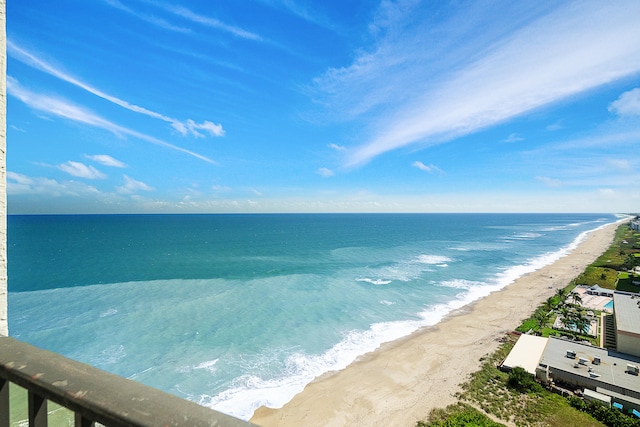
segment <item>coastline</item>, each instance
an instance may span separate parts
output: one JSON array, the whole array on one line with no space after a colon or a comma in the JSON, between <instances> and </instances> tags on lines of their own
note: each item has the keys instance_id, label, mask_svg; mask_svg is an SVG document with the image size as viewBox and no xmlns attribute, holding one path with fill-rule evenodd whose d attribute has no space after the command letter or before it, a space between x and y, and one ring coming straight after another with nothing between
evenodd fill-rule
<instances>
[{"instance_id":1,"label":"coastline","mask_svg":"<svg viewBox=\"0 0 640 427\"><path fill-rule=\"evenodd\" d=\"M405 338L385 344L373 352L363 356L343 370L326 374L316 379L281 409L257 408L250 422L266 427L279 426L414 425L417 421L426 417L431 409L446 406L456 401L454 394L460 390L459 384L480 366L480 358L496 349L499 344L498 339L506 332L512 330L542 302L554 294L559 287L564 287L608 248L621 220L591 231L571 252L552 263L517 279L506 287L452 313L436 325L422 329Z\"/></svg>"}]
</instances>

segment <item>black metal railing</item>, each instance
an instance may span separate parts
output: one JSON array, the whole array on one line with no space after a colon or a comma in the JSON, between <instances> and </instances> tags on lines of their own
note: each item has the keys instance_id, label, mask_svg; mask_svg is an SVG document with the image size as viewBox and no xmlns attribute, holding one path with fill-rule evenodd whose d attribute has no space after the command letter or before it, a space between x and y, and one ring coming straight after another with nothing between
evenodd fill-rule
<instances>
[{"instance_id":1,"label":"black metal railing","mask_svg":"<svg viewBox=\"0 0 640 427\"><path fill-rule=\"evenodd\" d=\"M27 390L28 400L28 418L30 427L47 427L47 402L51 401L67 408L75 414L75 427L93 427L96 422L109 427L137 426L142 427L185 426L201 427L246 427L252 425L145 385L106 372L55 353L43 350L10 337L0 336L0 427L10 427L9 392L9 383L13 383Z\"/></svg>"}]
</instances>

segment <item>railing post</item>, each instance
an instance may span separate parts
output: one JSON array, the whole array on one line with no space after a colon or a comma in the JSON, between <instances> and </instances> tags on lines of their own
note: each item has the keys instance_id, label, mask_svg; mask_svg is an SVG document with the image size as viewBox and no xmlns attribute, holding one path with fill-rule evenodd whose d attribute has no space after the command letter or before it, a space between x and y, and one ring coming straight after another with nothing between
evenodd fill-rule
<instances>
[{"instance_id":1,"label":"railing post","mask_svg":"<svg viewBox=\"0 0 640 427\"><path fill-rule=\"evenodd\" d=\"M87 418L83 417L80 413L76 412L75 415L75 419L74 426L77 427L95 427L95 422Z\"/></svg>"},{"instance_id":2,"label":"railing post","mask_svg":"<svg viewBox=\"0 0 640 427\"><path fill-rule=\"evenodd\" d=\"M47 414L47 400L41 396L40 396L29 390L28 395L28 409L29 427L47 427L48 423Z\"/></svg>"},{"instance_id":3,"label":"railing post","mask_svg":"<svg viewBox=\"0 0 640 427\"><path fill-rule=\"evenodd\" d=\"M9 402L9 386L10 382L0 377L0 427L9 427L10 423Z\"/></svg>"}]
</instances>

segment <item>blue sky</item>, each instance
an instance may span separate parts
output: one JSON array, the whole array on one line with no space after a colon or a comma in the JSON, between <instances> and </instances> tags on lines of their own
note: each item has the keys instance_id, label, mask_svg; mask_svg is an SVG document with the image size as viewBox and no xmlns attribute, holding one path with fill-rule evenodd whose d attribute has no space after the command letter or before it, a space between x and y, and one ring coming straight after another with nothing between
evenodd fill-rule
<instances>
[{"instance_id":1,"label":"blue sky","mask_svg":"<svg viewBox=\"0 0 640 427\"><path fill-rule=\"evenodd\" d=\"M640 1L601 2L357 0L90 0L10 1L7 5L8 62L7 165L8 212L13 213L367 212L635 212L640 203Z\"/></svg>"}]
</instances>

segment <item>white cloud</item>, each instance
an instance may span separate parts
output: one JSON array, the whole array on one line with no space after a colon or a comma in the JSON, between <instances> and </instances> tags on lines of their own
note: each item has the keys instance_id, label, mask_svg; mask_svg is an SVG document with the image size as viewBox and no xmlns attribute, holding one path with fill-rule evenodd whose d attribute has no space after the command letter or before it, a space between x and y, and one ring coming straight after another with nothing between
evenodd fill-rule
<instances>
[{"instance_id":1,"label":"white cloud","mask_svg":"<svg viewBox=\"0 0 640 427\"><path fill-rule=\"evenodd\" d=\"M70 161L66 162L57 166L58 169L73 176L88 179L102 179L106 178L106 175L90 165L86 165L82 163L78 162Z\"/></svg>"},{"instance_id":2,"label":"white cloud","mask_svg":"<svg viewBox=\"0 0 640 427\"><path fill-rule=\"evenodd\" d=\"M256 41L261 41L262 39L259 35L235 26L229 25L217 19L198 14L184 7L165 3L154 3L157 5L170 12L187 20L212 28L220 30L241 38Z\"/></svg>"},{"instance_id":3,"label":"white cloud","mask_svg":"<svg viewBox=\"0 0 640 427\"><path fill-rule=\"evenodd\" d=\"M118 187L116 189L119 193L130 194L136 193L140 191L153 191L154 188L144 183L145 182L138 181L126 175L123 175L125 182L123 186Z\"/></svg>"},{"instance_id":4,"label":"white cloud","mask_svg":"<svg viewBox=\"0 0 640 427\"><path fill-rule=\"evenodd\" d=\"M204 121L203 123L199 124L190 119L189 119L184 123L174 123L173 126L180 134L185 135L190 134L195 137L200 138L205 136L201 133L197 130L203 130L211 136L216 136L220 137L225 135L225 131L222 126L209 121Z\"/></svg>"},{"instance_id":5,"label":"white cloud","mask_svg":"<svg viewBox=\"0 0 640 427\"><path fill-rule=\"evenodd\" d=\"M556 179L548 177L540 176L536 176L535 179L543 183L547 186L550 187L555 188L563 186L563 182L558 179Z\"/></svg>"},{"instance_id":6,"label":"white cloud","mask_svg":"<svg viewBox=\"0 0 640 427\"><path fill-rule=\"evenodd\" d=\"M519 2L500 4L501 14L485 2L471 3L448 20L434 24L433 16L416 16L411 2L385 2L385 14L375 22L377 45L357 57L350 67L330 70L315 82L327 107L348 118L364 117L372 124L364 144L350 151L347 166L361 165L386 152L413 144L435 144L488 127L565 98L637 73L640 69L640 3L634 1L622 2L587 1L583 2L542 4L527 8Z\"/></svg>"},{"instance_id":7,"label":"white cloud","mask_svg":"<svg viewBox=\"0 0 640 427\"><path fill-rule=\"evenodd\" d=\"M105 166L120 168L126 168L127 165L120 161L108 155L101 154L97 155L85 155L86 158L101 164Z\"/></svg>"},{"instance_id":8,"label":"white cloud","mask_svg":"<svg viewBox=\"0 0 640 427\"><path fill-rule=\"evenodd\" d=\"M434 165L433 164L427 165L420 161L416 161L412 163L412 166L426 172L431 173L437 172L440 173L444 173L441 169Z\"/></svg>"},{"instance_id":9,"label":"white cloud","mask_svg":"<svg viewBox=\"0 0 640 427\"><path fill-rule=\"evenodd\" d=\"M212 190L216 192L230 192L231 190L232 189L228 186L222 185L215 185L211 187Z\"/></svg>"},{"instance_id":10,"label":"white cloud","mask_svg":"<svg viewBox=\"0 0 640 427\"><path fill-rule=\"evenodd\" d=\"M600 195L608 197L614 196L618 193L613 189L607 188L601 188L603 189L599 189L598 192Z\"/></svg>"},{"instance_id":11,"label":"white cloud","mask_svg":"<svg viewBox=\"0 0 640 427\"><path fill-rule=\"evenodd\" d=\"M563 128L563 120L559 120L557 121L547 126L546 125L546 130L549 131L555 131L559 130Z\"/></svg>"},{"instance_id":12,"label":"white cloud","mask_svg":"<svg viewBox=\"0 0 640 427\"><path fill-rule=\"evenodd\" d=\"M134 10L117 0L103 0L108 4L113 7L120 10L132 15L142 20L167 30L183 33L191 33L191 30L187 28L176 26L172 24L161 18L151 15L149 15L134 11Z\"/></svg>"},{"instance_id":13,"label":"white cloud","mask_svg":"<svg viewBox=\"0 0 640 427\"><path fill-rule=\"evenodd\" d=\"M80 196L95 195L100 192L95 188L80 182L73 181L69 181L62 183L52 179L41 177L30 177L26 175L8 171L6 175L7 181L7 193L9 196L24 195L40 195L50 197L73 196Z\"/></svg>"},{"instance_id":14,"label":"white cloud","mask_svg":"<svg viewBox=\"0 0 640 427\"><path fill-rule=\"evenodd\" d=\"M633 167L632 167L630 162L626 159L609 159L605 162L612 168L621 171L633 171Z\"/></svg>"},{"instance_id":15,"label":"white cloud","mask_svg":"<svg viewBox=\"0 0 640 427\"><path fill-rule=\"evenodd\" d=\"M609 111L615 114L622 116L640 116L640 88L635 88L620 95L618 99L610 104Z\"/></svg>"},{"instance_id":16,"label":"white cloud","mask_svg":"<svg viewBox=\"0 0 640 427\"><path fill-rule=\"evenodd\" d=\"M503 140L502 141L502 142L507 143L513 143L517 142L522 141L525 139L516 133L511 133L508 137Z\"/></svg>"},{"instance_id":17,"label":"white cloud","mask_svg":"<svg viewBox=\"0 0 640 427\"><path fill-rule=\"evenodd\" d=\"M317 171L318 174L325 178L326 178L330 177L334 175L334 173L332 170L322 167L324 168L319 168Z\"/></svg>"},{"instance_id":18,"label":"white cloud","mask_svg":"<svg viewBox=\"0 0 640 427\"><path fill-rule=\"evenodd\" d=\"M10 41L7 41L7 51L11 56L28 65L53 76L82 89L96 96L128 110L167 122L183 136L191 134L197 137L204 136L196 131L199 129L205 130L212 136L224 136L224 131L221 125L217 125L209 121L205 121L201 124L196 124L191 118L184 121L179 120L128 102L112 95L106 93L76 78L41 59Z\"/></svg>"},{"instance_id":19,"label":"white cloud","mask_svg":"<svg viewBox=\"0 0 640 427\"><path fill-rule=\"evenodd\" d=\"M326 146L336 151L341 152L346 152L347 150L347 148L343 146L335 144L336 143L331 143Z\"/></svg>"},{"instance_id":20,"label":"white cloud","mask_svg":"<svg viewBox=\"0 0 640 427\"><path fill-rule=\"evenodd\" d=\"M194 152L174 145L145 134L120 126L101 117L85 108L81 107L62 99L36 93L22 87L15 78L7 75L7 93L17 98L31 108L42 112L104 129L119 136L128 135L151 143L182 152L210 163L215 164L215 162L207 157Z\"/></svg>"},{"instance_id":21,"label":"white cloud","mask_svg":"<svg viewBox=\"0 0 640 427\"><path fill-rule=\"evenodd\" d=\"M260 197L264 195L259 191L256 189L251 189L251 192L255 195Z\"/></svg>"}]
</instances>

